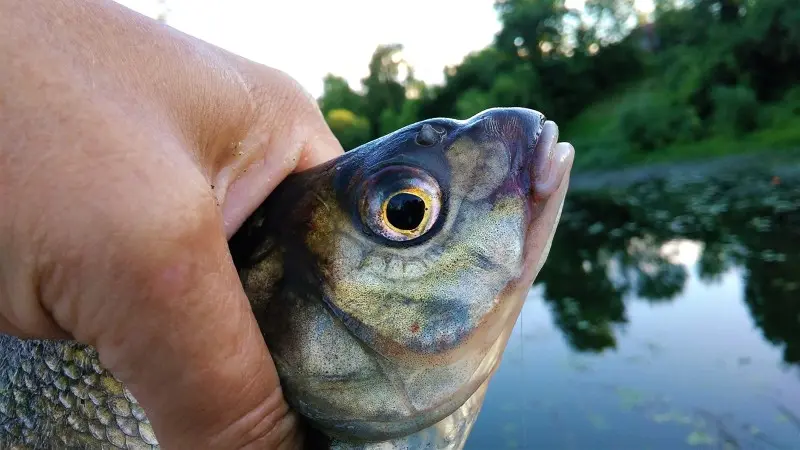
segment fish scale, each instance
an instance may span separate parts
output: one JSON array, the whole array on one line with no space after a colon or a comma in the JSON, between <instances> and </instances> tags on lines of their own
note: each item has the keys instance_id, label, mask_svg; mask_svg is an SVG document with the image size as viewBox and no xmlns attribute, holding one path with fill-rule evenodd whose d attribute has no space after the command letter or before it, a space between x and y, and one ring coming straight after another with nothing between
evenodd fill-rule
<instances>
[{"instance_id":1,"label":"fish scale","mask_svg":"<svg viewBox=\"0 0 800 450\"><path fill-rule=\"evenodd\" d=\"M19 360L18 369L0 374L0 418L14 418L18 420L6 420L1 426L8 436L24 443L9 447L16 450L25 450L50 445L70 449L97 448L98 441L104 441L100 449L129 449L154 450L158 448L152 428L144 412L128 389L99 364L96 351L91 347L70 343L60 348L46 341L17 341L18 351L5 355ZM52 424L41 426L35 417L45 410ZM4 438L0 436L0 446L6 448ZM40 396L32 396L31 392L41 392Z\"/></svg>"}]
</instances>

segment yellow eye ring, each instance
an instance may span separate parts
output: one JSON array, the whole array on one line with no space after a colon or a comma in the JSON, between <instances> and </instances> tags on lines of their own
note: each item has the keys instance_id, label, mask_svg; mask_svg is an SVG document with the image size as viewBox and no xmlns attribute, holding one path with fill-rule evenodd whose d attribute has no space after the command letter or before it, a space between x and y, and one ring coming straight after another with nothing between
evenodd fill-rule
<instances>
[{"instance_id":1,"label":"yellow eye ring","mask_svg":"<svg viewBox=\"0 0 800 450\"><path fill-rule=\"evenodd\" d=\"M418 188L407 188L399 191L388 197L381 205L381 219L383 223L391 232L399 234L410 239L416 238L428 230L431 219L431 212L433 200L427 192Z\"/></svg>"},{"instance_id":2,"label":"yellow eye ring","mask_svg":"<svg viewBox=\"0 0 800 450\"><path fill-rule=\"evenodd\" d=\"M404 166L391 166L373 174L359 189L359 211L364 224L376 235L393 242L399 243L409 241L415 241L428 233L441 218L443 195L437 180L425 171L419 168Z\"/></svg>"}]
</instances>

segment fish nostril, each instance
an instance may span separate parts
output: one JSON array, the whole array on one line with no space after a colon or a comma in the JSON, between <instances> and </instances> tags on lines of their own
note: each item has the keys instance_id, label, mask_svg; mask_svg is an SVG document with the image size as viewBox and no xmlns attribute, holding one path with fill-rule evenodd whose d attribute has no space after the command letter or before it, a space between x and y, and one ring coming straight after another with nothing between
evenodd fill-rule
<instances>
[{"instance_id":1,"label":"fish nostril","mask_svg":"<svg viewBox=\"0 0 800 450\"><path fill-rule=\"evenodd\" d=\"M438 143L445 131L442 130L438 130L429 124L423 124L421 128L417 134L415 138L415 142L419 145L423 146L428 147L432 146Z\"/></svg>"}]
</instances>

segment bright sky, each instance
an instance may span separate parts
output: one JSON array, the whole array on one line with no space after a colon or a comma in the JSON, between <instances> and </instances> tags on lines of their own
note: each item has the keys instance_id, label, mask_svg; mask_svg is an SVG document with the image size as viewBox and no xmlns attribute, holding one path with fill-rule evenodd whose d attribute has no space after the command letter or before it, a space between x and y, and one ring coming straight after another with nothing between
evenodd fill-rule
<instances>
[{"instance_id":1,"label":"bright sky","mask_svg":"<svg viewBox=\"0 0 800 450\"><path fill-rule=\"evenodd\" d=\"M366 75L368 62L377 45L397 42L404 45L404 56L415 68L415 75L427 83L441 82L445 65L459 63L466 54L489 44L500 27L491 0L406 0L401 3L372 0L345 0L331 1L309 0L167 0L169 8L167 23L177 29L247 58L288 72L316 97L322 94L322 78L329 72L345 77L354 88L358 88L360 79ZM156 17L162 9L157 0L116 0L121 4L151 17Z\"/></svg>"},{"instance_id":2,"label":"bright sky","mask_svg":"<svg viewBox=\"0 0 800 450\"><path fill-rule=\"evenodd\" d=\"M458 64L465 55L488 45L500 27L492 0L409 0L399 3L376 0L165 0L169 9L167 22L177 29L247 58L288 72L316 97L322 94L322 78L329 72L345 77L355 89L359 87L361 78L367 75L367 63L378 44L400 43L404 45L404 57L415 69L415 75L430 85L442 83L444 66ZM163 10L160 0L115 0L125 6L151 17L157 17ZM567 0L568 7L580 7L584 0ZM637 4L649 5L653 0L637 0Z\"/></svg>"}]
</instances>

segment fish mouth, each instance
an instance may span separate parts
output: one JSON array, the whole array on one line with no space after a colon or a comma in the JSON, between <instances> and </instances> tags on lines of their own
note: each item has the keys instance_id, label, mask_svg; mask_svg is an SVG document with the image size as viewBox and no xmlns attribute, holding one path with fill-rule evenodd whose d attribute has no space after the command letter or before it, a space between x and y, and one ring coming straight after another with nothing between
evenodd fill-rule
<instances>
[{"instance_id":1,"label":"fish mouth","mask_svg":"<svg viewBox=\"0 0 800 450\"><path fill-rule=\"evenodd\" d=\"M463 122L467 133L477 132L490 140L499 138L513 154L525 173L523 178L509 181L525 186L540 201L548 198L556 193L572 166L574 158L574 149L571 144L559 141L559 126L553 121L548 119L541 112L528 108L510 107L508 108L492 108L478 114Z\"/></svg>"},{"instance_id":2,"label":"fish mouth","mask_svg":"<svg viewBox=\"0 0 800 450\"><path fill-rule=\"evenodd\" d=\"M541 127L541 131L531 151L531 192L529 196L529 218L523 250L523 266L520 275L515 282L509 283L508 288L521 289L529 289L547 259L552 241L557 228L567 191L575 155L575 148L569 142L559 142L559 128L555 122L547 119ZM547 232L548 225L552 229Z\"/></svg>"},{"instance_id":3,"label":"fish mouth","mask_svg":"<svg viewBox=\"0 0 800 450\"><path fill-rule=\"evenodd\" d=\"M575 151L571 144L564 142L558 142L559 134L559 129L555 122L546 119L532 149L532 168L533 190L535 197L549 197L553 195L566 179L566 175L573 163Z\"/></svg>"}]
</instances>

